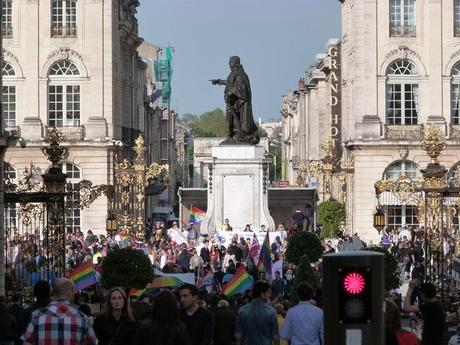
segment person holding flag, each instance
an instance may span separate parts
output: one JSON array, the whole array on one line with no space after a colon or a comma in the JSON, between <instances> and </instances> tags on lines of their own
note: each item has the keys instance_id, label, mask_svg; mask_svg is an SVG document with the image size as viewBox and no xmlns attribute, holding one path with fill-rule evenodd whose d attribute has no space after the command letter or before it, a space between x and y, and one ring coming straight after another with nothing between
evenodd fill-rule
<instances>
[{"instance_id":1,"label":"person holding flag","mask_svg":"<svg viewBox=\"0 0 460 345\"><path fill-rule=\"evenodd\" d=\"M265 273L264 278L268 275L269 277L267 278L271 278L271 270L272 262L271 253L271 249L269 237L269 232L267 232L263 243L261 248L257 265L258 270L262 273L263 272ZM266 279L269 280L271 279Z\"/></svg>"}]
</instances>

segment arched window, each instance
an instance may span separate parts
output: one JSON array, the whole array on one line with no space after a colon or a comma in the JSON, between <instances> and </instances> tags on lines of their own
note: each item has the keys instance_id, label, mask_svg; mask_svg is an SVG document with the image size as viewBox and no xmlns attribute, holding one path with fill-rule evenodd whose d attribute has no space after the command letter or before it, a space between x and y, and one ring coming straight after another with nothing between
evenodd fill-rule
<instances>
[{"instance_id":1,"label":"arched window","mask_svg":"<svg viewBox=\"0 0 460 345\"><path fill-rule=\"evenodd\" d=\"M452 74L451 89L451 120L452 124L456 125L460 124L460 116L459 112L460 108L460 61L454 65L451 74Z\"/></svg>"},{"instance_id":2,"label":"arched window","mask_svg":"<svg viewBox=\"0 0 460 345\"><path fill-rule=\"evenodd\" d=\"M387 69L387 81L386 104L386 123L392 125L415 125L418 121L418 110L419 106L418 93L418 82L417 78L418 74L417 70L413 62L403 59L399 59L392 62Z\"/></svg>"},{"instance_id":3,"label":"arched window","mask_svg":"<svg viewBox=\"0 0 460 345\"><path fill-rule=\"evenodd\" d=\"M12 17L12 0L3 0L2 3L2 14L1 29L3 38L10 38L13 36Z\"/></svg>"},{"instance_id":4,"label":"arched window","mask_svg":"<svg viewBox=\"0 0 460 345\"><path fill-rule=\"evenodd\" d=\"M414 180L418 178L419 172L417 164L411 161L398 161L393 163L386 168L384 175L384 179L390 180L394 180L401 176L406 176Z\"/></svg>"},{"instance_id":5,"label":"arched window","mask_svg":"<svg viewBox=\"0 0 460 345\"><path fill-rule=\"evenodd\" d=\"M11 127L15 126L16 114L16 86L12 85L12 81L8 80L16 74L12 65L7 62L3 62L2 67L3 86L2 87L2 116L4 123L6 127Z\"/></svg>"},{"instance_id":6,"label":"arched window","mask_svg":"<svg viewBox=\"0 0 460 345\"><path fill-rule=\"evenodd\" d=\"M70 202L75 203L78 199L78 185L81 180L81 170L75 165L71 163L61 163L59 165L64 173L67 175L67 185L68 197L66 197L66 202ZM66 229L67 233L73 233L76 231L81 230L81 209L77 206L74 205L74 207L67 208L66 219Z\"/></svg>"},{"instance_id":7,"label":"arched window","mask_svg":"<svg viewBox=\"0 0 460 345\"><path fill-rule=\"evenodd\" d=\"M79 76L80 73L77 67L73 62L66 60L62 60L57 62L50 67L49 76L50 82L48 88L48 124L53 127L74 126L80 126L80 85L76 85L74 76Z\"/></svg>"},{"instance_id":8,"label":"arched window","mask_svg":"<svg viewBox=\"0 0 460 345\"><path fill-rule=\"evenodd\" d=\"M416 19L415 0L390 0L390 37L398 37L402 36L411 37L416 37Z\"/></svg>"},{"instance_id":9,"label":"arched window","mask_svg":"<svg viewBox=\"0 0 460 345\"><path fill-rule=\"evenodd\" d=\"M405 205L390 203L385 207L388 229L397 229L406 226L414 226L418 225L418 221L417 217L418 211L418 207L411 205ZM398 161L391 164L387 167L384 173L384 179L394 180L401 176L406 176L414 180L418 178L419 172L417 164L411 161Z\"/></svg>"},{"instance_id":10,"label":"arched window","mask_svg":"<svg viewBox=\"0 0 460 345\"><path fill-rule=\"evenodd\" d=\"M51 37L76 37L77 33L77 20L76 15L77 11L76 0L51 0Z\"/></svg>"}]
</instances>

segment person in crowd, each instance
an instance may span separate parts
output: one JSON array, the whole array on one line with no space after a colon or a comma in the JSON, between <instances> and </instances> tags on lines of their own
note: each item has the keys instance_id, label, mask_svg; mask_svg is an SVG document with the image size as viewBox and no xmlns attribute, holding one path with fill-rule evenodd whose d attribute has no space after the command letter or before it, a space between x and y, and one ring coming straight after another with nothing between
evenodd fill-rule
<instances>
[{"instance_id":1,"label":"person in crowd","mask_svg":"<svg viewBox=\"0 0 460 345\"><path fill-rule=\"evenodd\" d=\"M224 223L221 227L221 230L224 231L233 231L233 229L229 222L229 220L227 217L224 221Z\"/></svg>"},{"instance_id":2,"label":"person in crowd","mask_svg":"<svg viewBox=\"0 0 460 345\"><path fill-rule=\"evenodd\" d=\"M200 251L200 255L203 260L204 264L206 264L210 262L210 255L209 244L209 240L207 239L206 238L203 242L203 246Z\"/></svg>"},{"instance_id":3,"label":"person in crowd","mask_svg":"<svg viewBox=\"0 0 460 345\"><path fill-rule=\"evenodd\" d=\"M137 324L132 315L132 312L126 294L123 289L119 287L115 287L110 290L107 297L105 307L105 312L95 317L94 329L100 345L133 345L137 343L138 329Z\"/></svg>"},{"instance_id":4,"label":"person in crowd","mask_svg":"<svg viewBox=\"0 0 460 345\"><path fill-rule=\"evenodd\" d=\"M281 331L281 338L289 340L291 345L300 345L304 344L319 345L324 343L323 324L323 311L319 308L313 305L310 301L312 299L314 290L308 283L304 282L297 285L297 293L300 301L298 305L288 310L283 327Z\"/></svg>"},{"instance_id":5,"label":"person in crowd","mask_svg":"<svg viewBox=\"0 0 460 345\"><path fill-rule=\"evenodd\" d=\"M16 330L19 328L13 315L11 315L6 305L0 300L0 345L14 345L16 340Z\"/></svg>"},{"instance_id":6,"label":"person in crowd","mask_svg":"<svg viewBox=\"0 0 460 345\"><path fill-rule=\"evenodd\" d=\"M396 304L392 301L386 298L385 305L385 345L419 345L419 342L416 336L411 332L406 331L402 330L401 325L401 315L400 310Z\"/></svg>"},{"instance_id":7,"label":"person in crowd","mask_svg":"<svg viewBox=\"0 0 460 345\"><path fill-rule=\"evenodd\" d=\"M217 244L213 244L210 251L210 257L211 265L215 271L217 268L217 266L220 266L222 255L222 254Z\"/></svg>"},{"instance_id":8,"label":"person in crowd","mask_svg":"<svg viewBox=\"0 0 460 345\"><path fill-rule=\"evenodd\" d=\"M280 272L276 270L274 279L272 281L271 285L272 291L275 297L278 296L283 296L285 292L285 287L286 285L284 280L281 276Z\"/></svg>"},{"instance_id":9,"label":"person in crowd","mask_svg":"<svg viewBox=\"0 0 460 345\"><path fill-rule=\"evenodd\" d=\"M140 330L139 345L190 345L190 341L186 327L179 319L179 312L176 299L172 292L165 290L159 293L154 297L153 304L153 308L151 318L142 321L140 325Z\"/></svg>"},{"instance_id":10,"label":"person in crowd","mask_svg":"<svg viewBox=\"0 0 460 345\"><path fill-rule=\"evenodd\" d=\"M253 230L251 228L250 224L246 224L246 225L243 231L246 232L253 232Z\"/></svg>"},{"instance_id":11,"label":"person in crowd","mask_svg":"<svg viewBox=\"0 0 460 345\"><path fill-rule=\"evenodd\" d=\"M261 345L272 344L279 345L279 337L278 324L276 310L268 304L271 296L271 285L264 281L257 281L253 287L253 295L254 299L251 302L240 308L237 318L235 336L237 345Z\"/></svg>"},{"instance_id":12,"label":"person in crowd","mask_svg":"<svg viewBox=\"0 0 460 345\"><path fill-rule=\"evenodd\" d=\"M426 283L422 284L419 291L422 302L420 305L411 304L412 296L414 290L418 285L418 279L413 279L409 282L409 286L404 301L403 310L408 313L420 313L424 321L424 325L422 335L422 345L443 345L443 337L446 326L446 318L444 310L441 304L437 299L436 294L436 287L431 283Z\"/></svg>"},{"instance_id":13,"label":"person in crowd","mask_svg":"<svg viewBox=\"0 0 460 345\"><path fill-rule=\"evenodd\" d=\"M236 319L234 313L229 309L229 305L228 301L224 300L220 300L217 304L217 308L214 312L214 345L234 345L234 335L235 331Z\"/></svg>"},{"instance_id":14,"label":"person in crowd","mask_svg":"<svg viewBox=\"0 0 460 345\"><path fill-rule=\"evenodd\" d=\"M191 345L211 345L213 340L214 321L211 313L198 305L198 290L196 286L192 284L184 284L179 288L179 292L181 308L179 316L180 320L184 323L188 331L191 343Z\"/></svg>"},{"instance_id":15,"label":"person in crowd","mask_svg":"<svg viewBox=\"0 0 460 345\"><path fill-rule=\"evenodd\" d=\"M22 320L23 324L20 327L20 332L22 335L25 331L27 326L31 320L31 316L34 311L38 309L45 308L50 303L51 299L51 288L48 282L43 280L41 280L36 282L33 288L33 294L36 300L34 304L24 310L22 316Z\"/></svg>"},{"instance_id":16,"label":"person in crowd","mask_svg":"<svg viewBox=\"0 0 460 345\"><path fill-rule=\"evenodd\" d=\"M284 322L285 318L285 314L284 306L280 303L276 303L274 306L275 309L277 313L278 328L280 331L283 327ZM289 345L289 343L287 340L283 339L280 338L280 345Z\"/></svg>"},{"instance_id":17,"label":"person in crowd","mask_svg":"<svg viewBox=\"0 0 460 345\"><path fill-rule=\"evenodd\" d=\"M98 341L93 329L89 318L81 312L72 304L75 297L76 288L74 283L68 278L58 278L53 290L55 299L45 308L40 309L34 312L25 333L21 338L23 341L23 345L39 345L58 344L62 342L62 339L72 339L72 345L97 345ZM52 330L60 330L59 332L51 331Z\"/></svg>"},{"instance_id":18,"label":"person in crowd","mask_svg":"<svg viewBox=\"0 0 460 345\"><path fill-rule=\"evenodd\" d=\"M298 231L302 231L303 229L304 222L305 218L305 214L299 209L301 208L297 208L292 217L293 221L297 226Z\"/></svg>"}]
</instances>

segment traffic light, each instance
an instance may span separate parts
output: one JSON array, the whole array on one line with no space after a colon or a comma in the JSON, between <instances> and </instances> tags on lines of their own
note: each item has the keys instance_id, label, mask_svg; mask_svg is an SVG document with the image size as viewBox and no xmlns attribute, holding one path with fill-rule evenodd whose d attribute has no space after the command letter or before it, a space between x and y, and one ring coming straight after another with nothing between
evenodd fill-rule
<instances>
[{"instance_id":1,"label":"traffic light","mask_svg":"<svg viewBox=\"0 0 460 345\"><path fill-rule=\"evenodd\" d=\"M384 257L382 253L368 251L344 252L342 253L330 254L323 256L323 291L324 323L325 345L362 344L383 345L383 333L384 323L383 314L384 292Z\"/></svg>"}]
</instances>

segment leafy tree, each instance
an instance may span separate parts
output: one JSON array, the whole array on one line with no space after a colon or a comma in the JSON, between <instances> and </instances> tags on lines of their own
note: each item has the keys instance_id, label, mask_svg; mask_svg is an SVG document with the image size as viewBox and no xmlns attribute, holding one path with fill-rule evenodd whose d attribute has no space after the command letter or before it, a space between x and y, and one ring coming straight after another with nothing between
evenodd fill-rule
<instances>
[{"instance_id":1,"label":"leafy tree","mask_svg":"<svg viewBox=\"0 0 460 345\"><path fill-rule=\"evenodd\" d=\"M397 260L396 260L395 256L383 248L375 246L371 246L373 247L368 247L363 250L372 251L383 253L385 255L384 259L385 279L385 289L387 290L394 289L398 289L401 285L401 278Z\"/></svg>"},{"instance_id":2,"label":"leafy tree","mask_svg":"<svg viewBox=\"0 0 460 345\"><path fill-rule=\"evenodd\" d=\"M320 286L320 282L319 277L316 271L311 267L311 263L309 259L308 255L303 255L300 259L299 265L296 270L294 285L294 290L295 292L297 287L301 282L306 282L310 284L314 289L318 288Z\"/></svg>"},{"instance_id":3,"label":"leafy tree","mask_svg":"<svg viewBox=\"0 0 460 345\"><path fill-rule=\"evenodd\" d=\"M141 251L130 248L126 248L122 249L117 249L109 253L102 263L102 284L105 289L110 289L113 287L120 286L126 289L131 288L143 289L151 280L153 276L153 270L149 258Z\"/></svg>"},{"instance_id":4,"label":"leafy tree","mask_svg":"<svg viewBox=\"0 0 460 345\"><path fill-rule=\"evenodd\" d=\"M345 211L345 207L343 204L333 200L322 202L318 207L319 219L319 223L322 224L321 237L326 238L336 237L340 230L339 227L340 223L345 220L346 215Z\"/></svg>"},{"instance_id":5,"label":"leafy tree","mask_svg":"<svg viewBox=\"0 0 460 345\"><path fill-rule=\"evenodd\" d=\"M199 116L192 114L185 114L180 117L179 121L188 127L189 127L194 137L222 137L226 136L226 131L227 125L224 112L221 109L217 108L213 110L204 113Z\"/></svg>"},{"instance_id":6,"label":"leafy tree","mask_svg":"<svg viewBox=\"0 0 460 345\"><path fill-rule=\"evenodd\" d=\"M298 233L289 238L287 249L285 255L287 261L292 263L296 265L299 265L303 256L308 255L309 262L314 262L318 261L321 257L324 251L324 249L316 235L310 232L298 232Z\"/></svg>"}]
</instances>

